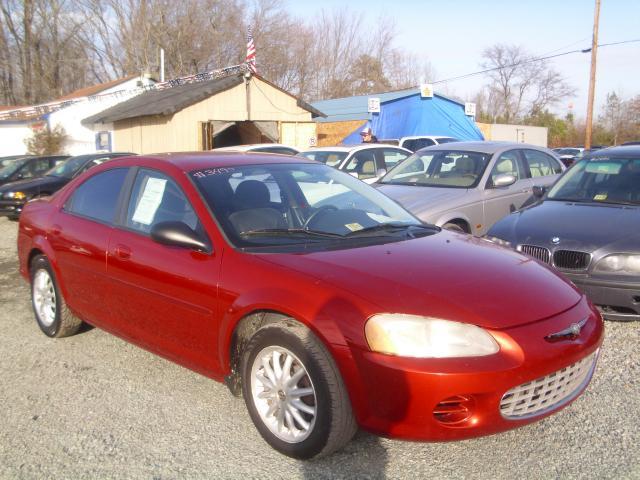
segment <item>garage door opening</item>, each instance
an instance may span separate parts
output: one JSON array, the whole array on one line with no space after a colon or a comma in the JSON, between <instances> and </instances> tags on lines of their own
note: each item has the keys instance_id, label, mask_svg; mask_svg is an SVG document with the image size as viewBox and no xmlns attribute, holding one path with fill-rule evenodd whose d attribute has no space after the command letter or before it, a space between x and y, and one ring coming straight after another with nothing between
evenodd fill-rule
<instances>
[{"instance_id":1,"label":"garage door opening","mask_svg":"<svg viewBox=\"0 0 640 480\"><path fill-rule=\"evenodd\" d=\"M278 135L277 122L256 122L248 121L236 122L210 121L201 123L202 135L201 146L202 150L209 150L213 148L228 147L245 144L270 143L278 141Z\"/></svg>"}]
</instances>

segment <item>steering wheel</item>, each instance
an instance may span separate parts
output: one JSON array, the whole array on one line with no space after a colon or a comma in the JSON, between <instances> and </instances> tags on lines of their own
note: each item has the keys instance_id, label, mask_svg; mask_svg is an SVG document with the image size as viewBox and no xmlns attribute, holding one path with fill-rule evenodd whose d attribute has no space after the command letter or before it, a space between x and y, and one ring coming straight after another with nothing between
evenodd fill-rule
<instances>
[{"instance_id":1,"label":"steering wheel","mask_svg":"<svg viewBox=\"0 0 640 480\"><path fill-rule=\"evenodd\" d=\"M336 211L339 209L338 208L332 205L324 205L320 207L307 218L303 225L303 229L307 229L314 219L316 219L321 213L325 213L331 211Z\"/></svg>"}]
</instances>

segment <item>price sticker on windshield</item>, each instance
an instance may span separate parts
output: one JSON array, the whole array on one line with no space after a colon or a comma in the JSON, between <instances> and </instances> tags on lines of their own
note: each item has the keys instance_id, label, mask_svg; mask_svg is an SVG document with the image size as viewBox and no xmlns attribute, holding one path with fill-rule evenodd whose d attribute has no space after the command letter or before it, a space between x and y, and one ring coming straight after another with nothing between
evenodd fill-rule
<instances>
[{"instance_id":1,"label":"price sticker on windshield","mask_svg":"<svg viewBox=\"0 0 640 480\"><path fill-rule=\"evenodd\" d=\"M358 223L348 223L350 224L345 224L345 227L349 229L349 230L353 232L358 231L363 229L364 227Z\"/></svg>"}]
</instances>

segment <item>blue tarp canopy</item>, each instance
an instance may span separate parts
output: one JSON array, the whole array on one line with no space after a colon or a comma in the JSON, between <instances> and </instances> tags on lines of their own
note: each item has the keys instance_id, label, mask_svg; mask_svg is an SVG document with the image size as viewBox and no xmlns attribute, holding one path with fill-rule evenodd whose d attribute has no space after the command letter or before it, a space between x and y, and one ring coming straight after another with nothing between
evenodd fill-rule
<instances>
[{"instance_id":1,"label":"blue tarp canopy","mask_svg":"<svg viewBox=\"0 0 640 480\"><path fill-rule=\"evenodd\" d=\"M459 103L442 96L435 95L431 98L423 98L417 93L403 97L381 102L380 113L373 113L368 121L343 140L344 145L361 143L360 131L366 126L370 126L375 136L380 139L398 139L405 136L420 135L435 135L455 137L460 140L483 140L484 138L472 118L465 115L464 106ZM325 121L330 120L331 112L324 112L329 114Z\"/></svg>"}]
</instances>

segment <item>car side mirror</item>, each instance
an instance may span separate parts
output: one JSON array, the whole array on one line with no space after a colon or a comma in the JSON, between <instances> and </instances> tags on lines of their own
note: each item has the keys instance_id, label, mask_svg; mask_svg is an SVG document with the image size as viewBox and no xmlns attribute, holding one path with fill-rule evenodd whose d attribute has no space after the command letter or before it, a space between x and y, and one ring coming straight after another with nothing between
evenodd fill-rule
<instances>
[{"instance_id":1,"label":"car side mirror","mask_svg":"<svg viewBox=\"0 0 640 480\"><path fill-rule=\"evenodd\" d=\"M532 191L534 197L539 199L543 197L545 195L547 188L544 186L533 186Z\"/></svg>"},{"instance_id":2,"label":"car side mirror","mask_svg":"<svg viewBox=\"0 0 640 480\"><path fill-rule=\"evenodd\" d=\"M208 240L203 239L201 235L182 222L175 221L159 222L153 226L150 232L151 239L160 244L185 248L205 253L211 253L211 246Z\"/></svg>"},{"instance_id":3,"label":"car side mirror","mask_svg":"<svg viewBox=\"0 0 640 480\"><path fill-rule=\"evenodd\" d=\"M500 174L493 179L493 186L496 187L507 187L514 184L517 180L516 176L515 176L511 174Z\"/></svg>"},{"instance_id":4,"label":"car side mirror","mask_svg":"<svg viewBox=\"0 0 640 480\"><path fill-rule=\"evenodd\" d=\"M376 177L378 178L382 178L385 174L386 176L387 171L385 168L381 168L376 171Z\"/></svg>"}]
</instances>

